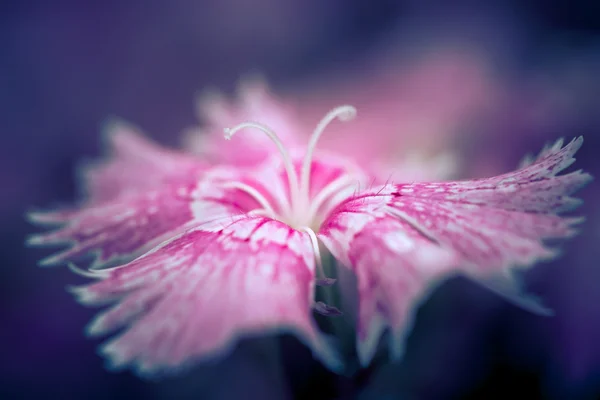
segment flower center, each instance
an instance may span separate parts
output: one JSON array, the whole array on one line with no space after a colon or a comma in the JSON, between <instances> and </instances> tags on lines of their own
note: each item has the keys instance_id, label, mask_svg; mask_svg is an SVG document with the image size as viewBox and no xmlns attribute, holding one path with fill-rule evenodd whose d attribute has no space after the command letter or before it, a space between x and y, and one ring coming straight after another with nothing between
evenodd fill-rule
<instances>
[{"instance_id":1,"label":"flower center","mask_svg":"<svg viewBox=\"0 0 600 400\"><path fill-rule=\"evenodd\" d=\"M334 284L336 279L328 278L321 259L318 239L315 233L328 214L338 202L333 199L341 200L337 195L357 184L357 179L347 172L329 182L315 194L311 196L311 176L314 152L317 142L327 126L337 118L342 121L348 121L356 117L356 109L348 105L343 105L335 108L326 114L317 125L310 138L302 163L299 177L296 171L289 153L276 133L270 127L254 122L244 122L232 128L224 129L226 139L231 139L234 134L245 128L253 128L257 129L269 137L276 145L282 158L289 184L290 199L289 204L285 199L279 206L280 213L278 214L268 200L255 188L250 185L240 182L231 183L226 186L243 191L256 200L260 206L249 213L282 221L291 227L308 235L314 254L317 273L320 277L314 282L320 286L330 286ZM327 316L336 316L342 314L338 309L317 300L313 305L314 311Z\"/></svg>"},{"instance_id":2,"label":"flower center","mask_svg":"<svg viewBox=\"0 0 600 400\"><path fill-rule=\"evenodd\" d=\"M327 126L337 118L342 121L348 121L356 117L356 109L348 105L344 105L335 108L326 114L317 125L310 138L302 163L299 177L288 151L276 133L268 126L255 122L244 122L232 128L225 128L225 138L229 140L239 131L246 128L253 128L257 129L269 137L277 147L282 158L289 184L290 196L290 201L279 205L281 210L278 214L268 200L257 190L249 185L240 182L230 183L228 187L236 188L245 192L256 200L260 207L250 212L254 215L260 215L279 220L298 230L306 230L306 228L316 232L331 206L329 202L333 197L357 183L356 177L349 174L344 174L331 181L312 196L310 190L311 173L315 148L318 141Z\"/></svg>"}]
</instances>

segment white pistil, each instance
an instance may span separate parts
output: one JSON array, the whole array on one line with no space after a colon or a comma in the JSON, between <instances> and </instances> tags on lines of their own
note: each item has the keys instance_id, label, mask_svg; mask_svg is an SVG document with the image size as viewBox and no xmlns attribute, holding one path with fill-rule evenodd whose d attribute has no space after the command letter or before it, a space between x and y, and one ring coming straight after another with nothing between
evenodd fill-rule
<instances>
[{"instance_id":1,"label":"white pistil","mask_svg":"<svg viewBox=\"0 0 600 400\"><path fill-rule=\"evenodd\" d=\"M299 185L301 194L303 197L304 201L308 202L309 198L310 178L311 168L314 150L319 139L325 129L333 120L337 118L341 121L348 121L353 119L357 113L357 109L349 105L344 105L335 108L325 115L314 130L309 142L303 162L301 172L301 180Z\"/></svg>"},{"instance_id":2,"label":"white pistil","mask_svg":"<svg viewBox=\"0 0 600 400\"><path fill-rule=\"evenodd\" d=\"M236 132L245 128L255 128L267 135L276 145L281 155L288 178L290 189L290 204L284 201L279 203L281 215L277 214L267 199L254 188L249 185L239 182L228 184L228 188L236 188L245 192L257 201L262 209L252 210L252 215L262 215L283 221L294 228L306 231L311 237L317 258L317 264L322 274L318 244L314 231L307 227L314 223L320 208L337 192L354 183L350 175L344 175L326 185L320 192L315 195L311 203L310 194L310 179L314 150L319 139L327 126L336 118L342 121L348 121L354 118L358 112L353 106L344 105L335 108L325 115L317 125L310 138L300 171L301 177L299 178L289 153L276 133L267 126L254 122L244 122L232 128L224 129L226 139L230 140Z\"/></svg>"},{"instance_id":3,"label":"white pistil","mask_svg":"<svg viewBox=\"0 0 600 400\"><path fill-rule=\"evenodd\" d=\"M230 140L235 133L242 129L250 127L261 130L264 133L275 143L282 157L287 174L290 187L290 193L292 205L292 210L299 196L298 178L290 156L287 150L276 133L273 130L266 126L255 122L246 122L237 125L232 128L225 128L224 130L226 139Z\"/></svg>"}]
</instances>

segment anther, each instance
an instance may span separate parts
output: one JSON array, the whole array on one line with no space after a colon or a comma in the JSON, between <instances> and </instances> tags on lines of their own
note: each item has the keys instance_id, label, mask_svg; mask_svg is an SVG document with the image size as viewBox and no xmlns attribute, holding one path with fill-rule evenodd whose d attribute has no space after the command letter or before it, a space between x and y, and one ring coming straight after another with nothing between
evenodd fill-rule
<instances>
[{"instance_id":1,"label":"anther","mask_svg":"<svg viewBox=\"0 0 600 400\"><path fill-rule=\"evenodd\" d=\"M330 317L334 317L343 315L342 311L341 311L337 308L333 306L330 306L320 301L313 303L313 309L318 313L322 315Z\"/></svg>"}]
</instances>

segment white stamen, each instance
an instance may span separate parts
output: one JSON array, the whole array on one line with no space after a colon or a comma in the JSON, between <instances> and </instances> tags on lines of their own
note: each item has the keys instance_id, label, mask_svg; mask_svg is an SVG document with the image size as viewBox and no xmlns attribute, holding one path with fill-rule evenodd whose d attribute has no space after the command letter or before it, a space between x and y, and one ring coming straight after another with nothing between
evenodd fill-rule
<instances>
[{"instance_id":1,"label":"white stamen","mask_svg":"<svg viewBox=\"0 0 600 400\"><path fill-rule=\"evenodd\" d=\"M267 135L276 145L282 157L288 178L290 194L290 202L285 199L275 199L279 214L275 211L267 199L252 186L239 182L230 183L227 187L236 188L245 192L257 201L261 207L251 211L249 215L260 215L280 220L294 228L310 226L317 226L318 222L319 210L329 203L337 193L354 183L355 178L351 177L355 171L353 166L348 165L348 172L327 185L317 193L311 201L310 194L310 177L314 152L317 142L327 126L336 118L342 121L348 121L355 117L357 112L355 108L349 105L344 105L335 108L326 114L317 125L310 138L301 168L301 180L299 178L289 153L276 133L267 126L254 122L244 122L233 127L224 129L226 140L231 139L235 133L244 128L255 128ZM306 231L311 237L317 261L317 268L323 273L317 240L314 231L309 228L299 228Z\"/></svg>"},{"instance_id":2,"label":"white stamen","mask_svg":"<svg viewBox=\"0 0 600 400\"><path fill-rule=\"evenodd\" d=\"M277 215L268 200L259 192L254 188L249 185L245 184L241 182L233 182L225 185L226 188L230 188L237 189L243 191L249 195L258 202L264 211L267 215L273 218ZM258 209L252 211L262 211Z\"/></svg>"},{"instance_id":3,"label":"white stamen","mask_svg":"<svg viewBox=\"0 0 600 400\"><path fill-rule=\"evenodd\" d=\"M352 185L357 184L356 179L348 175L343 175L338 178L327 185L311 200L311 202L308 214L311 220L315 217L319 209L328 199L331 195L335 194L343 189L348 186Z\"/></svg>"},{"instance_id":4,"label":"white stamen","mask_svg":"<svg viewBox=\"0 0 600 400\"><path fill-rule=\"evenodd\" d=\"M321 255L320 254L319 246L317 237L315 233L310 227L304 227L300 229L307 233L310 239L312 245L315 258L316 269L319 275L323 278L327 279L323 268Z\"/></svg>"},{"instance_id":5,"label":"white stamen","mask_svg":"<svg viewBox=\"0 0 600 400\"><path fill-rule=\"evenodd\" d=\"M224 130L226 139L230 140L235 133L240 130L249 127L257 129L266 134L276 145L282 157L287 174L290 187L290 191L292 206L299 196L298 178L290 156L285 147L278 136L273 130L266 126L255 122L246 122L237 125L232 128L225 128Z\"/></svg>"},{"instance_id":6,"label":"white stamen","mask_svg":"<svg viewBox=\"0 0 600 400\"><path fill-rule=\"evenodd\" d=\"M333 120L337 118L341 121L348 121L354 118L358 111L352 106L348 105L344 105L335 108L325 115L314 130L309 142L301 170L301 180L299 187L305 201L308 201L309 192L310 176L313 155L316 144L325 129Z\"/></svg>"}]
</instances>

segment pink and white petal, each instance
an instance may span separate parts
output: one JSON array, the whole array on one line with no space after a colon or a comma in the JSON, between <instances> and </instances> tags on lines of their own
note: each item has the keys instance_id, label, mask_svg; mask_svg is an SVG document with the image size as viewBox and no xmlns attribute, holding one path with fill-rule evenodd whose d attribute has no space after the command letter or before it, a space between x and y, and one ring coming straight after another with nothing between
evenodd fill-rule
<instances>
[{"instance_id":1,"label":"pink and white petal","mask_svg":"<svg viewBox=\"0 0 600 400\"><path fill-rule=\"evenodd\" d=\"M231 178L232 174L226 171L210 170L200 180L190 177L165 183L158 188L129 195L122 195L116 200L91 205L78 210L53 212L47 214L35 213L32 217L37 220L60 222L64 225L55 230L31 236L28 240L29 245L43 246L70 245L67 249L41 261L40 265L53 265L75 260L87 254L95 254L91 268L98 268L120 262L126 262L142 254L160 243L185 230L200 223L222 218L226 218L239 212L236 194L227 192L219 188L218 182Z\"/></svg>"},{"instance_id":2,"label":"pink and white petal","mask_svg":"<svg viewBox=\"0 0 600 400\"><path fill-rule=\"evenodd\" d=\"M590 175L579 171L557 176L560 171L572 164L575 151L581 146L582 139L578 138L563 148L557 147L526 168L492 178L467 181L389 185L380 189L376 198L385 206L387 212L412 224L427 236L456 250L463 258L466 268L470 265L483 272L498 271L514 265L530 265L538 259L552 256L552 252L543 245L542 239L570 237L576 232L572 225L581 222L580 218L561 217L556 214L576 207L581 201L570 196L591 180Z\"/></svg>"},{"instance_id":3,"label":"pink and white petal","mask_svg":"<svg viewBox=\"0 0 600 400\"><path fill-rule=\"evenodd\" d=\"M116 301L116 306L99 315L87 329L91 335L105 334L123 326L129 326L126 330L103 346L103 351L114 368L133 367L142 375L173 372L197 362L222 357L230 351L239 339L249 336L283 332L293 332L312 349L316 356L333 368L339 367L337 359L318 330L311 316L311 309L314 287L314 255L308 236L274 220L240 216L231 221L208 224L190 230L126 265L100 272L104 275L101 281L73 290L85 304L99 304Z\"/></svg>"},{"instance_id":4,"label":"pink and white petal","mask_svg":"<svg viewBox=\"0 0 600 400\"><path fill-rule=\"evenodd\" d=\"M578 171L559 176L556 175L571 165L575 160L574 155L583 143L583 137L578 137L562 148L562 140L557 141L555 145L546 150L531 164L516 171L491 178L468 181L412 185L408 185L400 190L401 194L421 198L439 199L472 204L484 204L502 209L532 212L554 212L558 213L570 210L580 205L580 201L569 196L590 181L591 175Z\"/></svg>"},{"instance_id":5,"label":"pink and white petal","mask_svg":"<svg viewBox=\"0 0 600 400\"><path fill-rule=\"evenodd\" d=\"M184 134L184 146L192 152L210 158L216 162L240 166L248 166L255 165L263 161L270 155L277 153L277 149L270 140L262 133L247 127L248 132L240 132L235 139L225 145L223 133L225 128L230 128L243 122L254 121L267 125L275 131L287 148L296 147L301 134L294 108L271 95L267 84L263 81L254 79L241 82L237 92L238 97L234 100L227 99L220 92L212 91L202 93L198 101L198 116L203 125L189 130Z\"/></svg>"},{"instance_id":6,"label":"pink and white petal","mask_svg":"<svg viewBox=\"0 0 600 400\"><path fill-rule=\"evenodd\" d=\"M397 358L402 355L405 336L411 329L414 314L418 305L438 282L452 273L452 268L456 263L456 254L424 236L408 223L382 213L362 213L352 212L339 214L330 221L320 237L335 257L351 266L356 276L358 285L357 352L362 365L367 366L375 355L381 335L388 326L391 330L390 349L393 357ZM344 247L340 246L344 233L350 238Z\"/></svg>"},{"instance_id":7,"label":"pink and white petal","mask_svg":"<svg viewBox=\"0 0 600 400\"><path fill-rule=\"evenodd\" d=\"M580 222L580 218L562 217L556 214L571 208L578 202L569 196L591 180L589 175L579 171L560 176L555 175L572 164L575 151L581 146L581 139L576 139L563 148L558 145L545 152L528 167L498 177L471 181L438 183L390 184L360 194L342 203L322 226L319 236L335 257L352 268L357 275L359 288L368 288L371 276L386 275L386 280L375 282L373 291L384 297L394 292L387 285L396 285L397 292L410 293L409 284L397 279L397 275L406 280L413 269L420 270L422 280L410 280L415 296L425 293L429 284L453 273L464 273L529 308L540 309L537 305L532 306L531 299L521 297L512 280L512 267L532 265L537 260L552 257L555 253L544 245L544 239L568 238L575 233L573 225ZM389 252L390 242L398 249L407 243L406 236L425 256L420 259L419 253L411 254L409 262L403 259L404 252ZM389 326L396 332L393 316L384 316L379 311L374 318L381 317L379 329ZM369 318L369 314L360 316L358 330L363 331L374 325ZM370 291L360 293L359 310L363 310L363 302L372 302ZM397 229L398 236L389 242L387 231ZM360 341L359 348L372 349L372 342ZM363 337L368 341L379 334L376 330ZM493 283L499 277L504 277L504 287ZM372 351L362 350L364 360L368 360ZM400 301L404 304L413 304L411 297ZM360 268L371 269L367 273Z\"/></svg>"},{"instance_id":8,"label":"pink and white petal","mask_svg":"<svg viewBox=\"0 0 600 400\"><path fill-rule=\"evenodd\" d=\"M591 180L591 176L581 171L555 176L574 162L573 156L582 143L582 138L577 138L563 148L558 145L544 154L528 167L496 177L471 181L404 185L397 185L390 192L391 197L388 205L391 213L414 224L425 234L458 251L465 263L482 272L501 271L513 265L527 266L541 258L550 257L554 254L542 244L542 239L567 238L576 233L573 225L582 222L581 218L561 217L556 214L572 209L581 203L571 195Z\"/></svg>"},{"instance_id":9,"label":"pink and white petal","mask_svg":"<svg viewBox=\"0 0 600 400\"><path fill-rule=\"evenodd\" d=\"M145 138L143 134L136 128L129 124L121 121L113 121L105 128L106 136L105 140L109 155L106 160L88 163L81 168L80 173L88 203L99 203L112 200L120 196L151 189L174 178L189 177L197 176L208 167L207 163L194 156L165 148Z\"/></svg>"}]
</instances>

